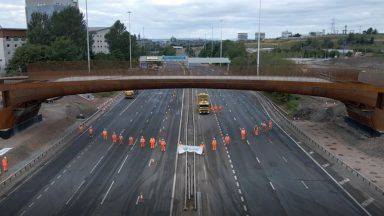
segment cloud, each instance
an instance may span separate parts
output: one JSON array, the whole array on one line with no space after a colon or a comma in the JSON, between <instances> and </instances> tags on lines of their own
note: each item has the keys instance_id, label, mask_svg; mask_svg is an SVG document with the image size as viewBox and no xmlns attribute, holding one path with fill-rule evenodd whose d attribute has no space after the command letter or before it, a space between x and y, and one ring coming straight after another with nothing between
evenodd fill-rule
<instances>
[{"instance_id":1,"label":"cloud","mask_svg":"<svg viewBox=\"0 0 384 216\"><path fill-rule=\"evenodd\" d=\"M131 18L131 24L132 32L142 34L144 26L146 38L169 38L173 36L180 38L198 38L211 37L212 26L214 30L214 38L220 38L220 20L223 19L223 38L235 39L238 32L248 32L251 39L258 28L258 11L259 5L257 0L238 0L234 1L212 0L113 0L106 1L102 0L88 1L89 22L90 26L111 26L118 18L128 26L128 11L132 11ZM307 34L311 31L330 31L332 19L336 21L336 27L340 32L346 24L348 29L358 31L372 26L380 31L384 31L384 14L382 10L384 6L384 0L351 0L347 1L323 0L262 0L261 30L266 33L267 37L278 37L285 30ZM3 0L0 4L0 25L7 27L25 27L25 17L24 0ZM81 10L85 10L85 1L79 1Z\"/></svg>"}]
</instances>

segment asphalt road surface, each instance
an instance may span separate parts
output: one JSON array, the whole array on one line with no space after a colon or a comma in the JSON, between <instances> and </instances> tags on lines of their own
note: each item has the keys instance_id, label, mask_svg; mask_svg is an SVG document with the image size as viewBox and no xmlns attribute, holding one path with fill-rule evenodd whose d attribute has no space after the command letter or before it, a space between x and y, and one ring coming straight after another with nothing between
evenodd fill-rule
<instances>
[{"instance_id":1,"label":"asphalt road surface","mask_svg":"<svg viewBox=\"0 0 384 216\"><path fill-rule=\"evenodd\" d=\"M364 213L346 196L331 181L281 130L275 127L266 133L256 136L252 131L254 126L270 119L252 92L228 90L186 89L142 90L135 99L124 99L94 124L96 137L90 139L86 133L78 136L69 146L48 163L12 190L0 203L0 215L349 215L363 215ZM207 115L198 115L196 107L196 95L199 91L209 93L212 104L223 107L220 112ZM191 153L177 155L177 146L179 142L193 146L205 144L205 153L201 155ZM112 144L111 139L106 142L102 140L100 133L105 127L110 134L114 131L118 134L122 133L125 138L124 144ZM167 144L165 153L161 152L157 141L162 138L166 139ZM229 147L224 147L223 138L227 132L232 137ZM148 142L150 137L156 138L157 144L155 150L150 150ZM246 128L248 138L242 142L240 135L240 128ZM143 135L147 142L145 148L141 148L138 139ZM212 150L211 141L214 136L218 142L217 151ZM193 70L204 74L208 67L194 67ZM128 146L127 141L129 136L133 136L136 143L132 146ZM168 67L181 67L170 63Z\"/></svg>"}]
</instances>

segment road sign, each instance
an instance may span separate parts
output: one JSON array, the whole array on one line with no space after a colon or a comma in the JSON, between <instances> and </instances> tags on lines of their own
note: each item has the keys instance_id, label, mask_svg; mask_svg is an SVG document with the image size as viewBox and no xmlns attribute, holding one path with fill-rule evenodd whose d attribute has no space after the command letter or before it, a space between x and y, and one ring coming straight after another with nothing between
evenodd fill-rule
<instances>
[{"instance_id":1,"label":"road sign","mask_svg":"<svg viewBox=\"0 0 384 216\"><path fill-rule=\"evenodd\" d=\"M188 57L186 56L162 56L162 60L165 61L187 61Z\"/></svg>"}]
</instances>

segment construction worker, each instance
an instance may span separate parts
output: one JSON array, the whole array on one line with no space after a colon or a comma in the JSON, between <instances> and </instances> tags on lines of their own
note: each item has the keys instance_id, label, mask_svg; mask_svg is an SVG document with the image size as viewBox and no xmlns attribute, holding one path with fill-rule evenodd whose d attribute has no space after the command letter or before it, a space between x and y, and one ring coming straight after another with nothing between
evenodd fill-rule
<instances>
[{"instance_id":1,"label":"construction worker","mask_svg":"<svg viewBox=\"0 0 384 216\"><path fill-rule=\"evenodd\" d=\"M119 137L119 141L120 145L123 145L124 143L124 138L122 134L120 134Z\"/></svg>"},{"instance_id":2,"label":"construction worker","mask_svg":"<svg viewBox=\"0 0 384 216\"><path fill-rule=\"evenodd\" d=\"M141 136L140 140L140 144L141 148L144 148L145 146L145 140L143 136Z\"/></svg>"},{"instance_id":3,"label":"construction worker","mask_svg":"<svg viewBox=\"0 0 384 216\"><path fill-rule=\"evenodd\" d=\"M212 150L215 151L216 151L217 145L217 143L216 138L213 138L212 143Z\"/></svg>"},{"instance_id":4,"label":"construction worker","mask_svg":"<svg viewBox=\"0 0 384 216\"><path fill-rule=\"evenodd\" d=\"M156 143L155 138L151 137L149 143L150 141L150 149L152 149L152 151L155 147L155 141Z\"/></svg>"},{"instance_id":5,"label":"construction worker","mask_svg":"<svg viewBox=\"0 0 384 216\"><path fill-rule=\"evenodd\" d=\"M116 144L117 142L117 136L115 132L113 132L112 136L111 136L113 144Z\"/></svg>"},{"instance_id":6,"label":"construction worker","mask_svg":"<svg viewBox=\"0 0 384 216\"><path fill-rule=\"evenodd\" d=\"M108 133L105 127L102 133L102 134L104 141L107 141L108 135Z\"/></svg>"},{"instance_id":7,"label":"construction worker","mask_svg":"<svg viewBox=\"0 0 384 216\"><path fill-rule=\"evenodd\" d=\"M273 124L272 120L269 120L269 130L271 130L273 125Z\"/></svg>"},{"instance_id":8,"label":"construction worker","mask_svg":"<svg viewBox=\"0 0 384 216\"><path fill-rule=\"evenodd\" d=\"M230 143L230 138L228 134L226 134L224 141L225 139L225 145L227 145L227 147Z\"/></svg>"},{"instance_id":9,"label":"construction worker","mask_svg":"<svg viewBox=\"0 0 384 216\"><path fill-rule=\"evenodd\" d=\"M200 146L202 149L202 153L204 156L205 152L205 145L202 141L200 145Z\"/></svg>"},{"instance_id":10,"label":"construction worker","mask_svg":"<svg viewBox=\"0 0 384 216\"><path fill-rule=\"evenodd\" d=\"M7 172L8 170L8 161L6 155L2 160L2 168L3 172Z\"/></svg>"},{"instance_id":11,"label":"construction worker","mask_svg":"<svg viewBox=\"0 0 384 216\"><path fill-rule=\"evenodd\" d=\"M244 141L246 138L246 132L244 128L242 128L241 131L241 139Z\"/></svg>"},{"instance_id":12,"label":"construction worker","mask_svg":"<svg viewBox=\"0 0 384 216\"><path fill-rule=\"evenodd\" d=\"M161 147L161 151L164 152L165 152L166 143L164 139L161 139L160 145Z\"/></svg>"},{"instance_id":13,"label":"construction worker","mask_svg":"<svg viewBox=\"0 0 384 216\"><path fill-rule=\"evenodd\" d=\"M264 121L261 123L263 132L264 133L268 132L267 131L267 126L265 121Z\"/></svg>"},{"instance_id":14,"label":"construction worker","mask_svg":"<svg viewBox=\"0 0 384 216\"><path fill-rule=\"evenodd\" d=\"M134 144L134 140L132 136L130 136L128 140L128 145L131 146Z\"/></svg>"},{"instance_id":15,"label":"construction worker","mask_svg":"<svg viewBox=\"0 0 384 216\"><path fill-rule=\"evenodd\" d=\"M84 129L84 126L82 122L79 126L79 133L82 133Z\"/></svg>"},{"instance_id":16,"label":"construction worker","mask_svg":"<svg viewBox=\"0 0 384 216\"><path fill-rule=\"evenodd\" d=\"M89 136L91 138L93 138L93 128L91 125L88 130Z\"/></svg>"},{"instance_id":17,"label":"construction worker","mask_svg":"<svg viewBox=\"0 0 384 216\"><path fill-rule=\"evenodd\" d=\"M255 135L258 136L259 134L259 127L256 125L254 129Z\"/></svg>"}]
</instances>

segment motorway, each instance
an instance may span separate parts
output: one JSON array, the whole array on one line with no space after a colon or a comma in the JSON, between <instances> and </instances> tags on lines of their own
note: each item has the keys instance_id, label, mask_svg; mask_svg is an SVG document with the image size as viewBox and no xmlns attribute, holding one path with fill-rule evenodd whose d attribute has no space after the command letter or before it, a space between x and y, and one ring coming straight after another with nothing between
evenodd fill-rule
<instances>
[{"instance_id":1,"label":"motorway","mask_svg":"<svg viewBox=\"0 0 384 216\"><path fill-rule=\"evenodd\" d=\"M134 99L123 99L114 107L95 122L93 126L98 136L90 139L86 133L80 135L65 149L16 187L0 203L0 215L349 215L365 215L300 149L277 126L267 133L256 136L251 132L254 126L270 119L253 92L246 91L194 89L167 89L165 90L144 90ZM223 107L222 111L216 114L202 115L197 114L195 95L200 92L208 92L211 98L211 103ZM205 153L201 155L190 153L177 155L177 144L179 143L191 145L205 144ZM126 140L123 145L102 141L100 134L105 127L111 135L113 131L123 134ZM148 143L149 137L164 138L167 144L165 153L160 151L159 145L153 150L149 149ZM212 70L207 67L193 66L192 71L199 71L203 74ZM147 141L147 148L141 149L137 139L143 135ZM231 144L226 148L222 142L226 132L231 136ZM245 128L248 132L246 141L241 141L239 128ZM210 142L214 136L218 141L217 151L212 151ZM136 139L134 146L127 146L127 139L130 135ZM180 67L186 71L185 67L170 63L168 67Z\"/></svg>"}]
</instances>

